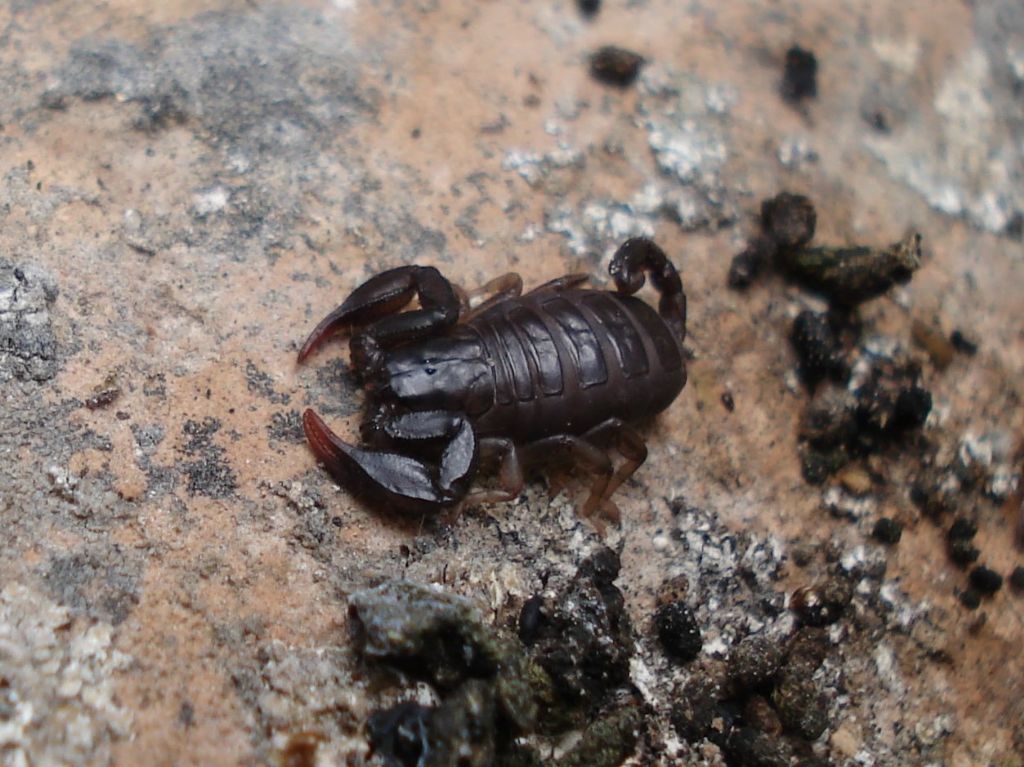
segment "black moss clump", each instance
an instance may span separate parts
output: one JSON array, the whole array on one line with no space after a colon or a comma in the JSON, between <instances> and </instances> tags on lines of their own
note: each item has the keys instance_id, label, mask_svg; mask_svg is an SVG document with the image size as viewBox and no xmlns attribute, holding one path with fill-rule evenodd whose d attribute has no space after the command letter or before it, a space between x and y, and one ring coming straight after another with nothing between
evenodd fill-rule
<instances>
[{"instance_id":1,"label":"black moss clump","mask_svg":"<svg viewBox=\"0 0 1024 767\"><path fill-rule=\"evenodd\" d=\"M642 56L632 51L616 46L604 46L597 51L590 57L590 73L597 80L605 84L624 88L632 85L638 76L641 68L646 61Z\"/></svg>"},{"instance_id":2,"label":"black moss clump","mask_svg":"<svg viewBox=\"0 0 1024 767\"><path fill-rule=\"evenodd\" d=\"M960 567L965 567L977 561L980 555L979 551L972 543L977 531L976 522L959 516L952 524L947 532L947 550L952 561Z\"/></svg>"},{"instance_id":3,"label":"black moss clump","mask_svg":"<svg viewBox=\"0 0 1024 767\"><path fill-rule=\"evenodd\" d=\"M773 258L777 249L773 239L764 235L757 235L750 240L742 251L733 258L728 275L728 284L731 288L740 290L749 287L760 275Z\"/></svg>"},{"instance_id":4,"label":"black moss clump","mask_svg":"<svg viewBox=\"0 0 1024 767\"><path fill-rule=\"evenodd\" d=\"M814 237L817 219L816 211L809 198L803 195L784 192L763 202L761 208L761 225L763 233L773 241L779 252L805 247Z\"/></svg>"},{"instance_id":5,"label":"black moss clump","mask_svg":"<svg viewBox=\"0 0 1024 767\"><path fill-rule=\"evenodd\" d=\"M784 740L752 727L739 727L732 732L725 745L725 750L730 764L745 765L752 767L789 767L793 754L793 748Z\"/></svg>"},{"instance_id":6,"label":"black moss clump","mask_svg":"<svg viewBox=\"0 0 1024 767\"><path fill-rule=\"evenodd\" d=\"M1013 590L1019 593L1024 593L1024 566L1017 566L1013 571L1008 579L1010 585Z\"/></svg>"},{"instance_id":7,"label":"black moss clump","mask_svg":"<svg viewBox=\"0 0 1024 767\"><path fill-rule=\"evenodd\" d=\"M684 602L673 602L660 606L655 615L655 625L660 642L668 655L679 662L686 663L696 658L700 653L702 646L701 632L693 612Z\"/></svg>"},{"instance_id":8,"label":"black moss clump","mask_svg":"<svg viewBox=\"0 0 1024 767\"><path fill-rule=\"evenodd\" d=\"M964 334L962 330L956 329L950 334L950 342L956 351L967 356L973 356L977 354L978 350L978 345Z\"/></svg>"},{"instance_id":9,"label":"black moss clump","mask_svg":"<svg viewBox=\"0 0 1024 767\"><path fill-rule=\"evenodd\" d=\"M784 100L794 104L810 99L816 98L818 93L817 86L817 77L818 63L814 53L798 46L793 46L786 52L784 73L780 91Z\"/></svg>"},{"instance_id":10,"label":"black moss clump","mask_svg":"<svg viewBox=\"0 0 1024 767\"><path fill-rule=\"evenodd\" d=\"M981 603L981 597L980 593L972 588L969 588L959 593L959 600L963 606L970 610L977 610Z\"/></svg>"},{"instance_id":11,"label":"black moss clump","mask_svg":"<svg viewBox=\"0 0 1024 767\"><path fill-rule=\"evenodd\" d=\"M985 595L989 595L993 594L1001 589L1003 584L1003 577L997 572L983 565L978 565L970 572L970 582L973 589Z\"/></svg>"},{"instance_id":12,"label":"black moss clump","mask_svg":"<svg viewBox=\"0 0 1024 767\"><path fill-rule=\"evenodd\" d=\"M798 371L805 384L813 390L819 382L828 376L841 383L848 375L848 367L843 355L842 345L838 337L833 331L831 322L827 313L820 313L805 309L794 320L790 336L791 342L798 356Z\"/></svg>"},{"instance_id":13,"label":"black moss clump","mask_svg":"<svg viewBox=\"0 0 1024 767\"><path fill-rule=\"evenodd\" d=\"M615 552L605 547L583 562L575 578L564 587L553 600L545 601L537 620L531 650L532 660L545 672L551 681L553 697L548 701L541 701L540 728L548 732L559 732L592 716L606 705L613 692L629 684L629 663L633 646L633 629L624 605L624 598L613 582L619 571L619 560Z\"/></svg>"},{"instance_id":14,"label":"black moss clump","mask_svg":"<svg viewBox=\"0 0 1024 767\"><path fill-rule=\"evenodd\" d=\"M903 525L899 522L891 518L884 517L877 520L872 531L872 537L881 542L887 545L896 545L901 540Z\"/></svg>"},{"instance_id":15,"label":"black moss clump","mask_svg":"<svg viewBox=\"0 0 1024 767\"><path fill-rule=\"evenodd\" d=\"M747 767L751 765L791 765L794 759L808 754L807 742L815 740L828 728L829 701L814 676L829 652L828 637L822 629L802 628L787 643L760 636L747 637L731 650L724 678L719 667L713 665L693 670L671 713L672 724L681 738L695 744L706 739L719 746L729 767Z\"/></svg>"},{"instance_id":16,"label":"black moss clump","mask_svg":"<svg viewBox=\"0 0 1024 767\"><path fill-rule=\"evenodd\" d=\"M972 564L977 561L980 555L980 551L967 539L958 538L948 541L948 550L950 558L954 563L960 567L964 568Z\"/></svg>"},{"instance_id":17,"label":"black moss clump","mask_svg":"<svg viewBox=\"0 0 1024 767\"><path fill-rule=\"evenodd\" d=\"M354 637L361 657L370 665L390 667L432 685L442 701L435 708L403 703L373 715L368 724L371 743L389 767L459 764L482 767L495 763L496 756L514 748L514 738L534 730L538 697L544 697L551 682L525 656L518 641L489 625L470 600L407 581L393 581L352 594L349 600Z\"/></svg>"}]
</instances>

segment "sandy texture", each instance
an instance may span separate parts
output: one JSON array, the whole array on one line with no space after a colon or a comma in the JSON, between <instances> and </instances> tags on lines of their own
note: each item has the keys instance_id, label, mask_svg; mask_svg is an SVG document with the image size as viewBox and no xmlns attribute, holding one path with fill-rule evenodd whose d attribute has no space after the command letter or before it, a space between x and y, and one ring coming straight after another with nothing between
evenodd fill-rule
<instances>
[{"instance_id":1,"label":"sandy texture","mask_svg":"<svg viewBox=\"0 0 1024 767\"><path fill-rule=\"evenodd\" d=\"M645 431L651 458L617 496L623 523L604 538L623 558L618 583L638 634L632 680L650 708L633 764L722 763L716 747L684 744L669 716L692 671L666 658L651 627L657 591L667 576L685 575L709 664L749 633L786 637L795 627L787 596L839 567L856 576L852 606L829 631L834 650L818 675L828 695L829 730L809 749L836 764L1020 765L1024 746L1023 599L1006 586L972 613L957 601L968 577L946 558L944 526L923 518L909 494L919 463L878 458L866 498L802 480L795 435L807 401L787 335L794 315L822 303L772 275L741 294L725 286L730 259L752 232L760 200L785 188L810 195L818 209L818 242L885 246L913 228L924 234L925 262L910 284L862 308L867 333L918 358L935 404L923 434L944 461L980 466L982 488L958 501L977 522L982 561L1006 576L1022 561L1003 502L1018 481L1014 452L1021 430L1024 167L1024 12L1017 2L767 2L609 2L589 21L570 2L251 2L111 0L101 3L12 0L0 9L0 584L0 764L273 764L305 737L319 765L360 763L369 751L362 724L389 694L371 684L350 643L347 595L387 579L406 577L470 597L499 625L512 625L525 598L565 582L601 538L571 510L579 489L550 501L541 478L517 502L467 510L454 522L400 518L360 507L317 466L303 441L299 413L311 405L341 433L355 434L362 395L345 372L345 346L333 343L300 368L294 354L311 326L368 276L401 263L433 264L467 287L514 269L531 285L574 270L603 276L613 249L629 235L654 236L681 269L689 298L690 381L677 402ZM608 42L637 50L647 62L632 88L602 86L588 75L587 55ZM778 95L784 52L797 42L819 58L818 97L794 108ZM981 349L940 370L911 339L911 320L968 334ZM889 550L868 536L881 514L904 521L903 541ZM811 551L805 568L791 562L798 547Z\"/></svg>"}]
</instances>

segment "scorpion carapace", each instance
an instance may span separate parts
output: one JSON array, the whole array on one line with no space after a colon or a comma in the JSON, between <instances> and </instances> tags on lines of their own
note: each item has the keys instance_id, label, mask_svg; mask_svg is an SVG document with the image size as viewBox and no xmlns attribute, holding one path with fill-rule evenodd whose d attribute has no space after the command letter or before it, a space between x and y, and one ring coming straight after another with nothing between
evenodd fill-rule
<instances>
[{"instance_id":1,"label":"scorpion carapace","mask_svg":"<svg viewBox=\"0 0 1024 767\"><path fill-rule=\"evenodd\" d=\"M614 255L609 269L618 290L613 292L582 287L588 275L572 274L553 280L523 295L520 276L507 273L469 294L457 289L433 267L404 266L368 279L314 329L298 354L301 363L330 335L343 330L351 332L351 364L368 393L367 412L361 427L362 447L343 442L311 409L303 414L304 429L313 452L342 486L376 504L414 513L431 512L469 502L509 501L523 490L523 467L563 454L588 469L596 478L581 511L586 517L602 504L646 460L647 446L629 422L657 414L674 400L687 381L683 350L686 325L686 297L677 271L660 247L647 238L627 240ZM483 460L497 464L499 488L469 493L471 482ZM658 312L632 295L644 284L646 273L661 295ZM624 458L617 469L607 453L612 447ZM402 311L416 296L419 309Z\"/></svg>"}]
</instances>

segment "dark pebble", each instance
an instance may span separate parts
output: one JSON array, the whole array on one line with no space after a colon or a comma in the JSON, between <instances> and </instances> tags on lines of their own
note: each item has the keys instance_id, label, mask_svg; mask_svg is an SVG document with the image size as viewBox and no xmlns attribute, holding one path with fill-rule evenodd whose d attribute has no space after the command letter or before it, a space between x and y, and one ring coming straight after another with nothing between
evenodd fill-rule
<instances>
[{"instance_id":1,"label":"dark pebble","mask_svg":"<svg viewBox=\"0 0 1024 767\"><path fill-rule=\"evenodd\" d=\"M974 568L970 574L970 581L973 588L983 594L993 594L1001 589L1003 584L1003 577L997 572L989 568L982 565Z\"/></svg>"},{"instance_id":2,"label":"dark pebble","mask_svg":"<svg viewBox=\"0 0 1024 767\"><path fill-rule=\"evenodd\" d=\"M969 356L974 356L978 350L978 345L967 337L958 329L953 331L950 337L950 341L956 351Z\"/></svg>"},{"instance_id":3,"label":"dark pebble","mask_svg":"<svg viewBox=\"0 0 1024 767\"><path fill-rule=\"evenodd\" d=\"M977 609L981 603L981 595L973 589L968 589L959 593L959 598L962 605L971 610Z\"/></svg>"},{"instance_id":4,"label":"dark pebble","mask_svg":"<svg viewBox=\"0 0 1024 767\"><path fill-rule=\"evenodd\" d=\"M807 196L784 192L762 202L761 215L762 230L766 236L770 237L779 249L789 250L802 247L809 243L814 235L816 227L816 210Z\"/></svg>"},{"instance_id":5,"label":"dark pebble","mask_svg":"<svg viewBox=\"0 0 1024 767\"><path fill-rule=\"evenodd\" d=\"M655 623L659 638L667 654L677 660L685 663L693 660L698 656L702 647L702 639L699 627L693 612L688 606L681 602L676 602L661 606L655 614Z\"/></svg>"},{"instance_id":6,"label":"dark pebble","mask_svg":"<svg viewBox=\"0 0 1024 767\"><path fill-rule=\"evenodd\" d=\"M877 520L872 531L872 537L879 541L888 545L895 545L900 541L903 527L901 523L888 517L884 517Z\"/></svg>"},{"instance_id":7,"label":"dark pebble","mask_svg":"<svg viewBox=\"0 0 1024 767\"><path fill-rule=\"evenodd\" d=\"M1017 566L1009 577L1009 583L1012 589L1017 592L1024 593L1024 566Z\"/></svg>"},{"instance_id":8,"label":"dark pebble","mask_svg":"<svg viewBox=\"0 0 1024 767\"><path fill-rule=\"evenodd\" d=\"M783 98L790 102L794 103L817 96L817 61L813 52L794 46L787 51L785 61L785 67L781 91Z\"/></svg>"},{"instance_id":9,"label":"dark pebble","mask_svg":"<svg viewBox=\"0 0 1024 767\"><path fill-rule=\"evenodd\" d=\"M827 376L841 367L841 347L833 331L827 314L804 310L795 318L789 338L799 358L799 372L805 384L812 389Z\"/></svg>"},{"instance_id":10,"label":"dark pebble","mask_svg":"<svg viewBox=\"0 0 1024 767\"><path fill-rule=\"evenodd\" d=\"M379 754L387 765L412 765L424 763L431 755L428 736L433 709L411 702L402 702L386 710L374 712L367 721L367 735L375 753Z\"/></svg>"},{"instance_id":11,"label":"dark pebble","mask_svg":"<svg viewBox=\"0 0 1024 767\"><path fill-rule=\"evenodd\" d=\"M530 646L535 640L543 618L543 597L539 595L533 595L524 602L518 619L518 636L525 645Z\"/></svg>"},{"instance_id":12,"label":"dark pebble","mask_svg":"<svg viewBox=\"0 0 1024 767\"><path fill-rule=\"evenodd\" d=\"M673 708L670 716L673 726L681 738L688 742L697 743L711 735L714 724L720 715L720 700L721 692L712 680L698 675L690 680L685 686L677 704Z\"/></svg>"},{"instance_id":13,"label":"dark pebble","mask_svg":"<svg viewBox=\"0 0 1024 767\"><path fill-rule=\"evenodd\" d=\"M774 256L776 249L775 243L771 238L764 235L757 235L751 239L743 250L733 258L728 275L728 286L734 289L744 289L754 282Z\"/></svg>"},{"instance_id":14,"label":"dark pebble","mask_svg":"<svg viewBox=\"0 0 1024 767\"><path fill-rule=\"evenodd\" d=\"M815 672L828 655L830 643L827 634L824 629L806 627L799 630L790 641L787 653L786 664L789 669L796 667L801 669L803 673L809 676Z\"/></svg>"},{"instance_id":15,"label":"dark pebble","mask_svg":"<svg viewBox=\"0 0 1024 767\"><path fill-rule=\"evenodd\" d=\"M634 83L645 61L643 57L632 51L614 46L606 46L601 48L590 57L590 70L592 77L605 84L621 87L628 87Z\"/></svg>"},{"instance_id":16,"label":"dark pebble","mask_svg":"<svg viewBox=\"0 0 1024 767\"><path fill-rule=\"evenodd\" d=\"M922 387L916 385L901 390L897 397L893 413L892 429L897 430L909 430L923 427L932 408L932 398L930 392Z\"/></svg>"},{"instance_id":17,"label":"dark pebble","mask_svg":"<svg viewBox=\"0 0 1024 767\"><path fill-rule=\"evenodd\" d=\"M828 701L811 678L800 669L791 669L788 673L784 673L772 694L772 701L785 728L790 731L809 741L817 740L828 726Z\"/></svg>"},{"instance_id":18,"label":"dark pebble","mask_svg":"<svg viewBox=\"0 0 1024 767\"><path fill-rule=\"evenodd\" d=\"M597 550L579 565L578 574L579 576L590 580L598 586L610 586L618 576L621 568L621 562L617 553L606 545Z\"/></svg>"},{"instance_id":19,"label":"dark pebble","mask_svg":"<svg viewBox=\"0 0 1024 767\"><path fill-rule=\"evenodd\" d=\"M979 550L971 544L970 539L962 539L958 538L949 541L948 547L949 551L949 555L953 562L961 567L965 567L977 561L980 555Z\"/></svg>"},{"instance_id":20,"label":"dark pebble","mask_svg":"<svg viewBox=\"0 0 1024 767\"><path fill-rule=\"evenodd\" d=\"M591 17L597 14L600 9L601 4L600 0L577 0L577 6L582 14L587 17Z\"/></svg>"},{"instance_id":21,"label":"dark pebble","mask_svg":"<svg viewBox=\"0 0 1024 767\"><path fill-rule=\"evenodd\" d=\"M728 672L730 680L742 692L761 687L772 680L779 670L783 657L782 648L775 642L763 637L752 636L744 639L731 650L728 661Z\"/></svg>"},{"instance_id":22,"label":"dark pebble","mask_svg":"<svg viewBox=\"0 0 1024 767\"><path fill-rule=\"evenodd\" d=\"M832 624L839 619L852 599L853 591L853 583L851 579L836 575L813 587L797 590L790 604L805 625L819 627Z\"/></svg>"},{"instance_id":23,"label":"dark pebble","mask_svg":"<svg viewBox=\"0 0 1024 767\"><path fill-rule=\"evenodd\" d=\"M745 723L764 733L776 736L781 734L783 729L777 713L766 698L758 694L752 694L746 700L743 707L743 719Z\"/></svg>"},{"instance_id":24,"label":"dark pebble","mask_svg":"<svg viewBox=\"0 0 1024 767\"><path fill-rule=\"evenodd\" d=\"M952 541L957 539L970 540L974 538L977 532L977 526L974 521L961 517L954 520L947 533L947 538Z\"/></svg>"},{"instance_id":25,"label":"dark pebble","mask_svg":"<svg viewBox=\"0 0 1024 767\"><path fill-rule=\"evenodd\" d=\"M724 747L728 758L728 763L742 765L746 767L789 767L792 750L785 741L750 727L740 727L734 731Z\"/></svg>"}]
</instances>

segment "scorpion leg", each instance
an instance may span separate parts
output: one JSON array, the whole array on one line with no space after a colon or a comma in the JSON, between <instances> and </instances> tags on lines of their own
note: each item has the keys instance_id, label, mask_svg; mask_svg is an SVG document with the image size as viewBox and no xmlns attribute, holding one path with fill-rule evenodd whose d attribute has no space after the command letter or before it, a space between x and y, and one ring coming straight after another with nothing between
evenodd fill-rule
<instances>
[{"instance_id":1,"label":"scorpion leg","mask_svg":"<svg viewBox=\"0 0 1024 767\"><path fill-rule=\"evenodd\" d=\"M467 496L466 501L467 505L507 502L515 499L521 494L525 482L522 467L516 446L509 438L481 438L480 445L481 460L499 458L498 478L499 488L474 491Z\"/></svg>"},{"instance_id":2,"label":"scorpion leg","mask_svg":"<svg viewBox=\"0 0 1024 767\"><path fill-rule=\"evenodd\" d=\"M559 292L576 287L586 282L590 279L590 275L586 273L572 273L551 280L540 285L531 290L530 293L549 292Z\"/></svg>"},{"instance_id":3,"label":"scorpion leg","mask_svg":"<svg viewBox=\"0 0 1024 767\"><path fill-rule=\"evenodd\" d=\"M623 482L627 480L646 460L648 453L646 445L640 434L632 427L619 418L610 418L591 429L583 436L586 440L598 444L613 444L625 460L609 482L605 492L605 498L609 499Z\"/></svg>"},{"instance_id":4,"label":"scorpion leg","mask_svg":"<svg viewBox=\"0 0 1024 767\"><path fill-rule=\"evenodd\" d=\"M675 267L660 247L648 238L631 238L622 244L616 252L609 267L609 273L614 279L619 292L633 295L645 282L645 271L650 273L652 284L660 292L659 313L675 332L681 343L686 337L686 299L681 280Z\"/></svg>"},{"instance_id":5,"label":"scorpion leg","mask_svg":"<svg viewBox=\"0 0 1024 767\"><path fill-rule=\"evenodd\" d=\"M352 339L354 350L364 347L375 350L429 335L439 328L456 324L459 314L459 300L450 283L433 267L405 266L389 270L372 278L354 290L346 300L320 322L305 341L298 355L299 362L303 361L330 336L343 329L366 328ZM396 315L412 300L417 295L422 308Z\"/></svg>"},{"instance_id":6,"label":"scorpion leg","mask_svg":"<svg viewBox=\"0 0 1024 767\"><path fill-rule=\"evenodd\" d=\"M523 282L521 277L518 273L510 272L493 279L481 286L471 291L465 292L463 305L465 313L462 320L468 320L486 311L501 302L521 295L523 287Z\"/></svg>"},{"instance_id":7,"label":"scorpion leg","mask_svg":"<svg viewBox=\"0 0 1024 767\"><path fill-rule=\"evenodd\" d=\"M312 410L306 410L303 416L304 431L315 455L342 486L371 500L411 513L433 512L456 505L465 495L477 464L477 443L471 424L464 415L440 411L407 414L396 419L393 425L397 440L444 440L440 458L437 464L395 451L363 448L348 444L335 435Z\"/></svg>"},{"instance_id":8,"label":"scorpion leg","mask_svg":"<svg viewBox=\"0 0 1024 767\"><path fill-rule=\"evenodd\" d=\"M583 517L590 517L604 499L607 486L613 475L613 466L606 453L582 438L571 435L563 434L542 439L523 447L521 457L524 463L533 464L550 460L552 451L567 453L571 459L584 465L596 475L590 494L579 511Z\"/></svg>"}]
</instances>

